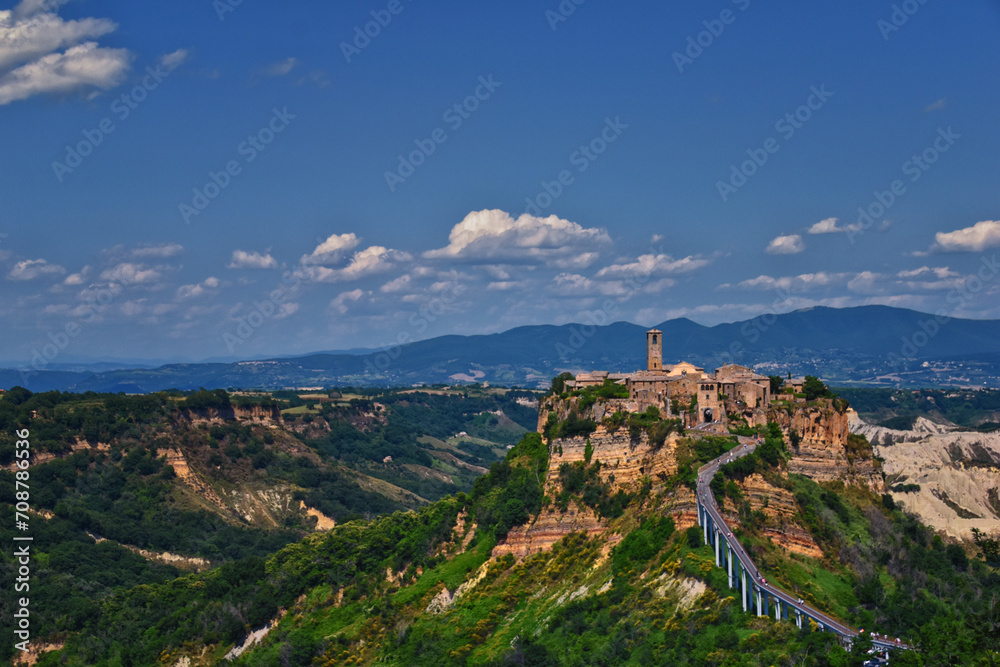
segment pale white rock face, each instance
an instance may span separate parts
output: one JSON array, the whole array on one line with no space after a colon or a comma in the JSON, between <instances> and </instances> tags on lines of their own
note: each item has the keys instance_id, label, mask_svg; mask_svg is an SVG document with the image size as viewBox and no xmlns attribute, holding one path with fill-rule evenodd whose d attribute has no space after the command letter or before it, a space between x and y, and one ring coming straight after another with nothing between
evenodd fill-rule
<instances>
[{"instance_id":1,"label":"pale white rock face","mask_svg":"<svg viewBox=\"0 0 1000 667\"><path fill-rule=\"evenodd\" d=\"M921 417L917 419L911 431L894 430L870 424L853 415L850 426L852 432L865 435L874 446L876 454L886 460L883 465L887 487L897 484L919 484L920 492L902 493L892 492L893 499L915 513L928 525L952 537L965 540L971 539L973 527L988 533L1000 532L1000 433L984 433L961 431L952 425L942 425Z\"/></svg>"}]
</instances>

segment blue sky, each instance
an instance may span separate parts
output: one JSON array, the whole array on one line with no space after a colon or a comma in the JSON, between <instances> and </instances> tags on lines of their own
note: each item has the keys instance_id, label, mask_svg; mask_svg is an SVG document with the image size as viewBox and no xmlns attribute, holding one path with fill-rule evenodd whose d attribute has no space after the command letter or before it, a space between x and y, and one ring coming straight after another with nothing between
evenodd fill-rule
<instances>
[{"instance_id":1,"label":"blue sky","mask_svg":"<svg viewBox=\"0 0 1000 667\"><path fill-rule=\"evenodd\" d=\"M184 0L169 3L27 0L0 12L0 184L0 316L3 361L55 364L83 359L179 359L236 358L385 345L447 333L490 333L525 324L627 320L649 325L682 315L707 325L815 305L885 304L975 318L1000 318L995 254L1000 247L1000 130L998 126L1000 2L796 2L745 0L688 3L530 2L252 2Z\"/></svg>"}]
</instances>

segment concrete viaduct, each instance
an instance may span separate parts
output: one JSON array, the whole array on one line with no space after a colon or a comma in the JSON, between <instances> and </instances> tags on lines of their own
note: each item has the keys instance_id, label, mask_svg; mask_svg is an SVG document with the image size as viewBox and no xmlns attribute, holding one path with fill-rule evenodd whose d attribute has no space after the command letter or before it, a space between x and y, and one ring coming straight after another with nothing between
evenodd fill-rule
<instances>
[{"instance_id":1,"label":"concrete viaduct","mask_svg":"<svg viewBox=\"0 0 1000 667\"><path fill-rule=\"evenodd\" d=\"M709 485L720 465L751 453L756 449L755 439L739 437L740 445L703 466L698 470L697 491L698 524L702 527L705 543L714 546L716 566L727 569L729 588L739 590L744 613L753 609L759 617L773 615L776 620L793 620L800 629L811 621L816 623L819 630L835 632L841 639L842 644L850 646L858 631L813 608L770 583L765 583L761 574L723 519ZM878 639L873 637L873 646L880 649L909 649L908 645L886 638Z\"/></svg>"}]
</instances>

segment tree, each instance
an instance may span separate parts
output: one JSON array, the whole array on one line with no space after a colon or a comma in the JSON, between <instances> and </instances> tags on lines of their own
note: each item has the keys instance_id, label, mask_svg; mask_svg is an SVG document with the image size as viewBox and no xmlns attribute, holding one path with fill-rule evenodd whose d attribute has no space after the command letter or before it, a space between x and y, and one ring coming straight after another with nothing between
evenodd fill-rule
<instances>
[{"instance_id":1,"label":"tree","mask_svg":"<svg viewBox=\"0 0 1000 667\"><path fill-rule=\"evenodd\" d=\"M789 439L792 446L795 450L799 450L799 445L801 441L801 437L797 430L792 427L789 431Z\"/></svg>"},{"instance_id":2,"label":"tree","mask_svg":"<svg viewBox=\"0 0 1000 667\"><path fill-rule=\"evenodd\" d=\"M770 385L770 389L771 395L777 395L784 384L784 380L781 376L773 375L769 377Z\"/></svg>"},{"instance_id":3,"label":"tree","mask_svg":"<svg viewBox=\"0 0 1000 667\"><path fill-rule=\"evenodd\" d=\"M984 559L988 563L1000 560L1000 541L994 538L988 538L979 528L971 528L976 546L979 550L978 556Z\"/></svg>"},{"instance_id":4,"label":"tree","mask_svg":"<svg viewBox=\"0 0 1000 667\"><path fill-rule=\"evenodd\" d=\"M848 665L861 665L871 656L867 653L872 647L872 639L869 633L863 631L852 640L851 650L849 654L850 658Z\"/></svg>"},{"instance_id":5,"label":"tree","mask_svg":"<svg viewBox=\"0 0 1000 667\"><path fill-rule=\"evenodd\" d=\"M550 394L561 395L565 390L565 381L574 379L574 375L568 372L564 372L553 378L550 389Z\"/></svg>"},{"instance_id":6,"label":"tree","mask_svg":"<svg viewBox=\"0 0 1000 667\"><path fill-rule=\"evenodd\" d=\"M33 393L24 387L18 386L14 386L6 392L5 396L6 400L10 401L13 405L18 406L22 404L32 397Z\"/></svg>"},{"instance_id":7,"label":"tree","mask_svg":"<svg viewBox=\"0 0 1000 667\"><path fill-rule=\"evenodd\" d=\"M807 375L804 379L803 391L808 402L820 398L828 398L833 396L826 385L816 377Z\"/></svg>"},{"instance_id":8,"label":"tree","mask_svg":"<svg viewBox=\"0 0 1000 667\"><path fill-rule=\"evenodd\" d=\"M721 503L725 494L725 477L722 471L717 471L710 483L710 488L713 494L717 499L717 501Z\"/></svg>"}]
</instances>

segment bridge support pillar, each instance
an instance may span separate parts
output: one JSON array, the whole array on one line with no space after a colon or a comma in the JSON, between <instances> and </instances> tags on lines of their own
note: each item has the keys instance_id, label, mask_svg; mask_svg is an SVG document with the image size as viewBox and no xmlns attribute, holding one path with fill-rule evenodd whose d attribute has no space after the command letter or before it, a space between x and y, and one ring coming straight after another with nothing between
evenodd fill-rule
<instances>
[{"instance_id":1,"label":"bridge support pillar","mask_svg":"<svg viewBox=\"0 0 1000 667\"><path fill-rule=\"evenodd\" d=\"M747 573L744 568L741 573L741 589L742 607L744 612L748 612L748 590Z\"/></svg>"},{"instance_id":2,"label":"bridge support pillar","mask_svg":"<svg viewBox=\"0 0 1000 667\"><path fill-rule=\"evenodd\" d=\"M797 628L801 630L803 625L803 616L801 612L797 609L795 610L796 618L796 624Z\"/></svg>"},{"instance_id":3,"label":"bridge support pillar","mask_svg":"<svg viewBox=\"0 0 1000 667\"><path fill-rule=\"evenodd\" d=\"M716 567L721 567L721 556L720 551L721 545L720 534L716 526L714 534L715 542L715 555Z\"/></svg>"},{"instance_id":4,"label":"bridge support pillar","mask_svg":"<svg viewBox=\"0 0 1000 667\"><path fill-rule=\"evenodd\" d=\"M733 568L733 551L731 546L727 545L727 565L729 588L732 589L734 588Z\"/></svg>"},{"instance_id":5,"label":"bridge support pillar","mask_svg":"<svg viewBox=\"0 0 1000 667\"><path fill-rule=\"evenodd\" d=\"M702 526L703 528L704 538L704 542L706 545L709 544L709 526L710 518L707 514L707 510L706 508Z\"/></svg>"},{"instance_id":6,"label":"bridge support pillar","mask_svg":"<svg viewBox=\"0 0 1000 667\"><path fill-rule=\"evenodd\" d=\"M763 592L761 588L757 588L757 616L764 616L765 614L763 604Z\"/></svg>"},{"instance_id":7,"label":"bridge support pillar","mask_svg":"<svg viewBox=\"0 0 1000 667\"><path fill-rule=\"evenodd\" d=\"M781 608L783 601L779 598L775 598L775 620L780 622L781 618Z\"/></svg>"}]
</instances>

